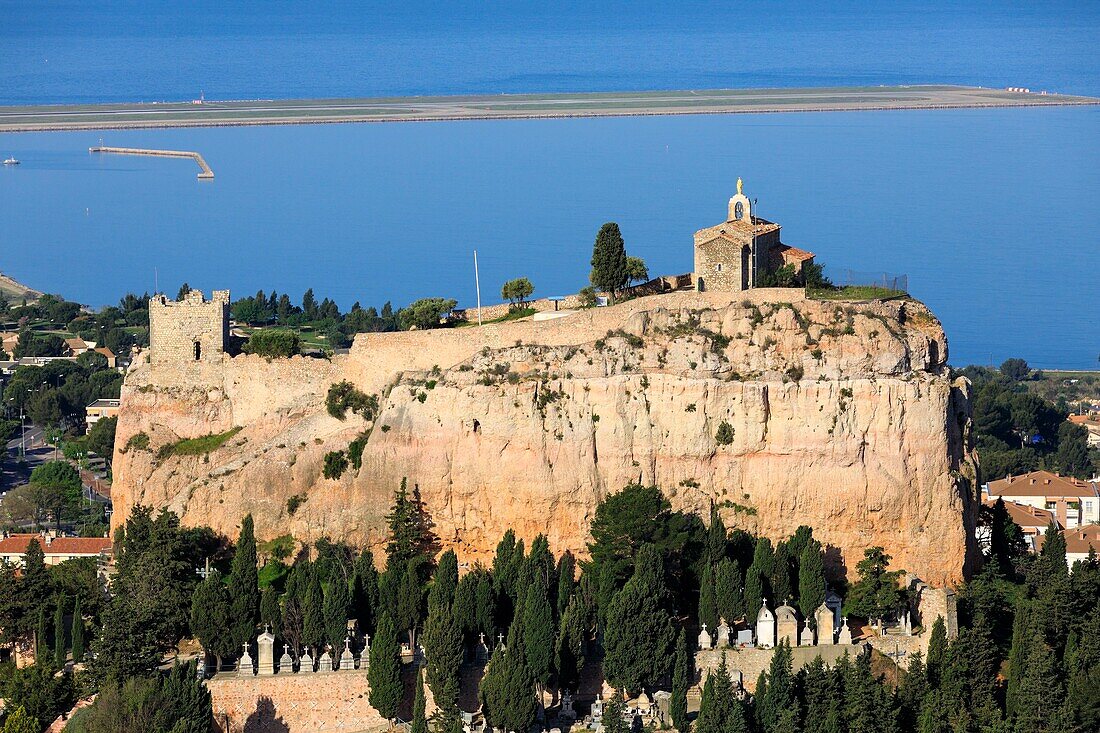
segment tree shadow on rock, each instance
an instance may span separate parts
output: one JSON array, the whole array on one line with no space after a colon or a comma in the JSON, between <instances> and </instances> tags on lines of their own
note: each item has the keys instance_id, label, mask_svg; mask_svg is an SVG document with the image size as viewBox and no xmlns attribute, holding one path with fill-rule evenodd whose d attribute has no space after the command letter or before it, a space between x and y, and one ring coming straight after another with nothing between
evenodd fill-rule
<instances>
[{"instance_id":1,"label":"tree shadow on rock","mask_svg":"<svg viewBox=\"0 0 1100 733\"><path fill-rule=\"evenodd\" d=\"M266 696L259 696L256 708L246 719L243 729L244 733L290 733L290 727L277 712L274 704L271 698Z\"/></svg>"}]
</instances>

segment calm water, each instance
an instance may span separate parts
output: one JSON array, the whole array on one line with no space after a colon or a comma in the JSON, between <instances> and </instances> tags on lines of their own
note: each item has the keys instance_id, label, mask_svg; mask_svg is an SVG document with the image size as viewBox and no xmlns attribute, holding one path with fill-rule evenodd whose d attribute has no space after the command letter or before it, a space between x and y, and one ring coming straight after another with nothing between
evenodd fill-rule
<instances>
[{"instance_id":1,"label":"calm water","mask_svg":"<svg viewBox=\"0 0 1100 733\"><path fill-rule=\"evenodd\" d=\"M175 289L184 280L198 287L303 292L308 286L346 306L446 294L469 306L474 298L471 250L478 248L486 300L505 278L528 275L541 295L574 292L585 280L593 235L604 220L619 221L631 252L643 256L656 274L690 270L692 231L720 220L739 174L763 215L783 223L785 241L815 251L829 266L909 274L910 288L946 322L954 363L987 363L1018 355L1042 367L1096 368L1100 345L1096 284L1100 269L1100 108L1035 109L436 123L0 135L0 155L15 154L24 165L0 170L0 269L32 285L99 306L128 290ZM1095 2L1033 9L932 3L869 16L864 5L829 11L748 4L664 11L636 3L594 11L578 5L551 16L529 5L412 5L402 11L303 10L296 4L234 5L191 3L181 10L154 4L35 4L0 2L0 103L149 99L226 98L864 83L959 82L1100 94L1100 66L1094 56L1100 13ZM217 180L198 183L195 165L185 161L88 156L101 137L106 144L202 150Z\"/></svg>"}]
</instances>

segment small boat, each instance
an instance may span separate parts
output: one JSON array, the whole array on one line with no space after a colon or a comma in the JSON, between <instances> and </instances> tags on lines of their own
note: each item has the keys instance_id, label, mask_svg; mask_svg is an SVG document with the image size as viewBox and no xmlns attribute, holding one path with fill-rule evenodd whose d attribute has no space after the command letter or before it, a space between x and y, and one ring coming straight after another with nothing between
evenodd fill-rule
<instances>
[{"instance_id":1,"label":"small boat","mask_svg":"<svg viewBox=\"0 0 1100 733\"><path fill-rule=\"evenodd\" d=\"M3 161L3 165L19 165L21 162L13 157L9 157Z\"/></svg>"}]
</instances>

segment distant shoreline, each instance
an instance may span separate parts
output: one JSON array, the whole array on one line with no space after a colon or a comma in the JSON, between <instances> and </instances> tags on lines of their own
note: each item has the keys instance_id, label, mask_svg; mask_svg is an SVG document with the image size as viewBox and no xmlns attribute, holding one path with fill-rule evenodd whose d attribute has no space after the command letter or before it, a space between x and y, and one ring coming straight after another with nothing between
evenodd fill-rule
<instances>
[{"instance_id":1,"label":"distant shoreline","mask_svg":"<svg viewBox=\"0 0 1100 733\"><path fill-rule=\"evenodd\" d=\"M203 127L370 122L396 122L646 116L670 115L949 109L1100 105L1100 98L1009 90L943 85L666 91L409 97L346 99L219 101L83 105L0 106L0 132Z\"/></svg>"}]
</instances>

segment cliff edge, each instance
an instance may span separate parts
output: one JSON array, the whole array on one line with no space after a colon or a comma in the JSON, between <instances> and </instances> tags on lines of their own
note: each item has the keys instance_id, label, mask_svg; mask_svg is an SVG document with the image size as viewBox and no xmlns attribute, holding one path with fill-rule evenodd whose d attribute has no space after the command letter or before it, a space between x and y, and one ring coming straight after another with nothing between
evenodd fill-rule
<instances>
[{"instance_id":1,"label":"cliff edge","mask_svg":"<svg viewBox=\"0 0 1100 733\"><path fill-rule=\"evenodd\" d=\"M881 544L899 566L934 584L958 584L976 559L974 457L969 447L969 383L948 377L943 328L925 306L912 300L850 304L805 299L800 291L760 289L738 294L681 292L642 298L553 320L430 331L359 335L350 354L331 359L224 357L214 363L151 364L138 358L125 379L116 442L113 523L119 526L137 503L171 508L188 524L205 524L232 536L245 512L253 513L261 540L288 533L308 542L325 535L381 550L385 541L385 517L402 476L418 486L444 546L454 547L462 559L488 559L507 528L528 539L545 532L554 550L584 554L589 522L600 499L631 482L660 485L676 508L708 513L713 500L727 523L780 539L804 523L828 546L827 561L852 573L865 547ZM324 400L330 386L346 379L379 402L371 421L351 412L341 421L328 414ZM322 476L325 453L347 450L355 440L363 452L337 479Z\"/></svg>"}]
</instances>

